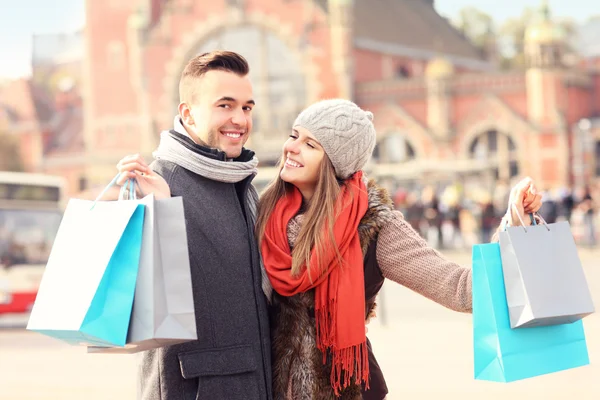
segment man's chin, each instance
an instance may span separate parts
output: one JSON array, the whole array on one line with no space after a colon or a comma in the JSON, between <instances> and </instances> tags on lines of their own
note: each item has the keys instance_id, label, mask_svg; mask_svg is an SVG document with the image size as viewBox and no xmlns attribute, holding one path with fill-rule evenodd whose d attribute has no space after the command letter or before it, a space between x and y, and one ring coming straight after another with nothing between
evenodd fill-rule
<instances>
[{"instance_id":1,"label":"man's chin","mask_svg":"<svg viewBox=\"0 0 600 400\"><path fill-rule=\"evenodd\" d=\"M228 148L221 150L224 151L228 159L233 159L237 158L241 155L242 151L242 147L241 146L238 148Z\"/></svg>"}]
</instances>

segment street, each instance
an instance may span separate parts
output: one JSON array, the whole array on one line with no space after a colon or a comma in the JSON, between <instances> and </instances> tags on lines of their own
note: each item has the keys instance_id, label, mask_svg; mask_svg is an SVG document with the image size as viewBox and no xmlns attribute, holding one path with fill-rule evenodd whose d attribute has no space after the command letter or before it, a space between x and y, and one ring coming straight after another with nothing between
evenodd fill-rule
<instances>
[{"instance_id":1,"label":"street","mask_svg":"<svg viewBox=\"0 0 600 400\"><path fill-rule=\"evenodd\" d=\"M478 381L473 380L473 360L471 315L452 312L393 283L387 282L382 293L377 319L368 326L368 334L385 375L390 391L388 400L405 399L409 400L432 399L490 400L499 399L572 399L600 399L600 311L584 319L591 364L584 367L507 384ZM83 348L73 347L39 334L31 333L15 328L0 330L0 400L92 400L99 399L122 400L135 398L136 355L88 355ZM600 252L580 251L591 290L597 304L600 304ZM446 256L465 265L470 265L470 253L452 254Z\"/></svg>"}]
</instances>

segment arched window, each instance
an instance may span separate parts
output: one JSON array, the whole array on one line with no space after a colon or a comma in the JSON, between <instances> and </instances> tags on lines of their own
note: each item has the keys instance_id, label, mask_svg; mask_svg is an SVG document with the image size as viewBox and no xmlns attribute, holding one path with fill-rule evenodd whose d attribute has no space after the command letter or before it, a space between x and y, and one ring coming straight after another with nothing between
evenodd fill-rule
<instances>
[{"instance_id":1,"label":"arched window","mask_svg":"<svg viewBox=\"0 0 600 400\"><path fill-rule=\"evenodd\" d=\"M497 164L496 173L496 178L500 178L504 179L511 178L519 174L518 156L516 146L513 140L507 135L496 130L492 129L485 132L477 136L471 143L469 149L469 153L472 158L483 161L490 161Z\"/></svg>"},{"instance_id":2,"label":"arched window","mask_svg":"<svg viewBox=\"0 0 600 400\"><path fill-rule=\"evenodd\" d=\"M277 160L281 152L281 146L291 130L293 121L302 109L307 105L306 80L301 68L301 63L286 44L274 34L262 27L251 25L246 25L233 28L225 28L208 39L198 47L197 54L215 50L227 50L237 52L246 58L250 67L250 75L253 85L254 95L257 105L253 114L253 136L256 140L253 144L253 149L259 153L262 162L269 164ZM271 152L260 148L270 141L276 145Z\"/></svg>"},{"instance_id":3,"label":"arched window","mask_svg":"<svg viewBox=\"0 0 600 400\"><path fill-rule=\"evenodd\" d=\"M415 151L413 146L409 142L404 135L398 133L394 133L386 136L376 145L373 156L375 161L378 163L400 163L409 161L415 158Z\"/></svg>"}]
</instances>

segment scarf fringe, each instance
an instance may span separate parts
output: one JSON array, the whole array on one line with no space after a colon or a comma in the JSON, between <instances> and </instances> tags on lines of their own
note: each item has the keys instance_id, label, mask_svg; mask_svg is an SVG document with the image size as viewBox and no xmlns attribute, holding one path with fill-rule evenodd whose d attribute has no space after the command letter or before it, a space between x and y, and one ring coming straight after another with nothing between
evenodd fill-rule
<instances>
[{"instance_id":1,"label":"scarf fringe","mask_svg":"<svg viewBox=\"0 0 600 400\"><path fill-rule=\"evenodd\" d=\"M368 350L366 341L361 344L342 349L334 349L333 354L332 367L330 379L335 395L339 396L341 390L347 387L354 381L355 384L360 385L365 382L365 389L369 389L369 375Z\"/></svg>"},{"instance_id":2,"label":"scarf fringe","mask_svg":"<svg viewBox=\"0 0 600 400\"><path fill-rule=\"evenodd\" d=\"M335 300L331 300L328 308L324 307L315 311L316 329L316 340L318 349L323 353L323 364L326 364L328 351L331 350L332 356L332 365L330 379L331 385L336 396L339 396L341 391L347 387L353 382L358 385L365 383L365 388L369 390L369 371L368 350L366 340L363 343L340 349L335 349L335 331L337 324L331 322L336 320L336 313Z\"/></svg>"},{"instance_id":3,"label":"scarf fringe","mask_svg":"<svg viewBox=\"0 0 600 400\"><path fill-rule=\"evenodd\" d=\"M336 334L335 330L337 324L331 323L337 319L336 311L337 309L335 299L331 299L327 307L323 307L319 309L315 309L316 335L316 339L317 347L323 352L323 362L326 363L327 352L326 350L333 347Z\"/></svg>"}]
</instances>

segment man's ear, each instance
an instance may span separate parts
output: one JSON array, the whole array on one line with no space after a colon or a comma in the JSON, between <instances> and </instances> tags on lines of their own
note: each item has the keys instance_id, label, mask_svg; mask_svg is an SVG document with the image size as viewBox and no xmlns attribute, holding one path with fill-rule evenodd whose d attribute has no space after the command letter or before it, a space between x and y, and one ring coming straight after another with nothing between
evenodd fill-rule
<instances>
[{"instance_id":1,"label":"man's ear","mask_svg":"<svg viewBox=\"0 0 600 400\"><path fill-rule=\"evenodd\" d=\"M179 114L184 124L189 125L194 125L194 121L191 112L191 110L187 103L183 102L179 104L178 108Z\"/></svg>"}]
</instances>

